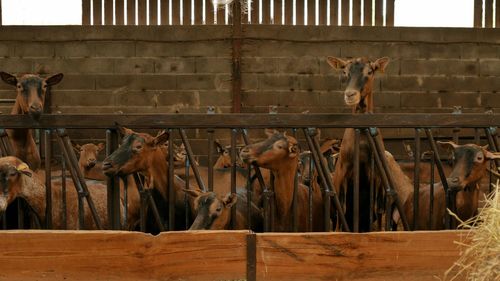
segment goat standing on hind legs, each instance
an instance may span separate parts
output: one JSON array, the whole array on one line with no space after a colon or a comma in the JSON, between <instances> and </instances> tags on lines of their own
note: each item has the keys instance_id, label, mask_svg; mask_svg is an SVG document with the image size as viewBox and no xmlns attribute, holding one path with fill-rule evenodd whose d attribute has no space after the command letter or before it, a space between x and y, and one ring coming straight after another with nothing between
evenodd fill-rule
<instances>
[{"instance_id":1,"label":"goat standing on hind legs","mask_svg":"<svg viewBox=\"0 0 500 281\"><path fill-rule=\"evenodd\" d=\"M347 106L352 106L352 114L372 114L374 109L373 100L373 84L376 72L381 72L383 73L389 62L389 58L386 57L380 58L372 62L365 58L360 58L345 60L334 57L328 57L327 61L331 67L337 70L342 70L346 80L347 86L344 92L344 100ZM346 128L341 144L339 157L333 178L335 188L341 199L345 199L344 202L346 210L346 219L351 229L353 229L353 192L354 178L353 171L355 130L351 128ZM370 210L370 196L369 188L371 180L374 180L376 191L384 190L379 173L371 169L371 160L372 154L366 136L360 135L359 169L360 173L359 181L360 191L359 231L366 232L371 230L370 215L374 210ZM412 184L408 177L404 175L401 169L392 157L386 157L390 172L395 180L395 189L402 203L406 201L413 188ZM383 145L382 137L380 133L376 136ZM381 148L385 151L385 147Z\"/></svg>"}]
</instances>

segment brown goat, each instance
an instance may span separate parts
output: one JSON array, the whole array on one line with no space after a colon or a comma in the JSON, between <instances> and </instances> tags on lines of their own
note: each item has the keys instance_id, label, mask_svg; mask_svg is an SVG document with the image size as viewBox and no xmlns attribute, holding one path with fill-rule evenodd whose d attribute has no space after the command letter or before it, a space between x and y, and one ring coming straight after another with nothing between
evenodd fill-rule
<instances>
[{"instance_id":1,"label":"brown goat","mask_svg":"<svg viewBox=\"0 0 500 281\"><path fill-rule=\"evenodd\" d=\"M230 225L231 217L231 208L235 203L237 208L236 215L236 224L234 229L247 229L249 228L247 220L247 199L242 190L238 193L228 193L223 197L213 192L203 192L195 190L186 190L184 191L195 199L194 203L197 215L189 230L213 230L232 229ZM263 224L262 210L252 203L251 204L251 229L255 231L263 231L262 223Z\"/></svg>"},{"instance_id":2,"label":"brown goat","mask_svg":"<svg viewBox=\"0 0 500 281\"><path fill-rule=\"evenodd\" d=\"M448 187L457 193L455 199L457 211L457 215L461 220L465 221L477 214L478 207L480 198L484 198L484 194L479 189L479 183L487 174L487 169L489 166L489 161L495 159L500 159L500 154L496 154L492 153L485 148L474 144L458 145L450 141L451 142L438 142L441 146L453 149L454 161L453 168L447 179ZM434 201L432 222L430 222L430 229L444 229L444 218L446 210L446 197L444 189L441 183L434 184ZM419 195L418 229L429 229L430 185L421 185ZM405 204L405 212L409 219L409 223L413 223L414 218L413 211L413 194Z\"/></svg>"},{"instance_id":3,"label":"brown goat","mask_svg":"<svg viewBox=\"0 0 500 281\"><path fill-rule=\"evenodd\" d=\"M4 212L8 204L18 197L25 199L37 215L40 221L44 221L46 212L46 188L43 182L36 173L29 169L28 165L16 157L9 156L0 158L0 181L1 185L0 208L0 213ZM71 181L67 181L67 211L66 215L67 221L67 229L79 229L78 220L78 209L77 204L78 195L74 186ZM53 229L62 229L64 225L62 214L61 199L62 201L61 182L55 179L52 184L52 215ZM96 183L87 185L101 222L107 222L106 193L106 186ZM90 210L85 201L84 205L85 219L85 229L96 229Z\"/></svg>"},{"instance_id":4,"label":"brown goat","mask_svg":"<svg viewBox=\"0 0 500 281\"><path fill-rule=\"evenodd\" d=\"M79 155L79 162L78 160L79 167L83 174L86 179L103 180L107 179L102 170L102 163L98 162L97 158L100 152L105 148L103 143L96 144L90 143L81 145L77 144L73 144L74 148Z\"/></svg>"},{"instance_id":5,"label":"brown goat","mask_svg":"<svg viewBox=\"0 0 500 281\"><path fill-rule=\"evenodd\" d=\"M261 167L271 170L274 176L274 197L276 209L276 217L273 228L277 231L291 231L292 205L295 175L298 169L299 147L296 139L283 133L275 131L266 131L268 138L264 141L249 145L243 148L240 153L241 159L248 164L255 164ZM309 189L300 183L297 196L298 204L298 227L299 231L307 231L308 196ZM315 231L324 231L322 203L322 193L318 186L319 185L313 184L313 224L312 229Z\"/></svg>"},{"instance_id":6,"label":"brown goat","mask_svg":"<svg viewBox=\"0 0 500 281\"><path fill-rule=\"evenodd\" d=\"M37 75L31 74L27 74L17 77L5 72L0 72L0 76L3 81L8 84L16 87L16 100L10 115L28 114L35 120L39 119L44 110L45 100L46 95L49 91L50 87L59 83L64 75L60 73L46 78L42 78ZM27 163L31 169L36 170L40 168L41 162L40 157L33 135L32 129L8 129L7 133L12 144L14 155Z\"/></svg>"},{"instance_id":7,"label":"brown goat","mask_svg":"<svg viewBox=\"0 0 500 281\"><path fill-rule=\"evenodd\" d=\"M376 72L384 72L389 62L389 58L386 57L380 58L372 62L364 58L358 58L349 60L345 60L333 57L328 57L327 61L334 69L343 71L344 75L347 79L347 86L344 92L344 100L347 105L352 107L352 114L368 114L373 113L374 108L373 103L373 84ZM333 182L338 194L346 196L345 202L346 206L346 218L352 230L352 224L353 208L352 204L353 188L353 164L355 131L351 128L347 128L342 139L339 157L336 168L334 173ZM370 163L371 153L366 137L363 134L360 138L360 207L359 230L362 232L369 231L371 226L369 221L370 213L374 211L369 209L369 191L368 187L373 177L376 185L375 189L379 191L382 190L380 176L376 171L372 171ZM412 190L412 183L405 175L392 157L387 157L389 168L395 181L395 188L402 203L405 202ZM383 143L380 132L376 137Z\"/></svg>"}]
</instances>

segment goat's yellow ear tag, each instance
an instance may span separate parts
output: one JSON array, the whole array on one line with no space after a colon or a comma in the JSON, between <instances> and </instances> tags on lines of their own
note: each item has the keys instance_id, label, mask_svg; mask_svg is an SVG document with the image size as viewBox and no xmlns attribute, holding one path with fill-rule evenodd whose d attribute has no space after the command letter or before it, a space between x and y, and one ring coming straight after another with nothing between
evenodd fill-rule
<instances>
[{"instance_id":1,"label":"goat's yellow ear tag","mask_svg":"<svg viewBox=\"0 0 500 281\"><path fill-rule=\"evenodd\" d=\"M29 169L29 167L26 163L22 163L18 165L17 168L18 171L25 171Z\"/></svg>"}]
</instances>

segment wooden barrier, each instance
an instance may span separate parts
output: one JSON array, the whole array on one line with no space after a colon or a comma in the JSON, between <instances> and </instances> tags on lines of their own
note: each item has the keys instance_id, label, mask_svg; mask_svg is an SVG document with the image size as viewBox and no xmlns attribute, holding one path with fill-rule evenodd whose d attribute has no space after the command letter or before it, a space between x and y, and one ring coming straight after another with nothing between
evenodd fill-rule
<instances>
[{"instance_id":1,"label":"wooden barrier","mask_svg":"<svg viewBox=\"0 0 500 281\"><path fill-rule=\"evenodd\" d=\"M157 236L134 232L108 231L1 231L0 239L0 280L230 280L254 280L250 272L256 267L256 280L437 280L434 276L441 277L459 256L459 249L454 241L463 241L466 232L456 231L422 232L398 232L355 234L337 233L291 234L287 233L251 234L247 231L223 231L175 232L163 233Z\"/></svg>"}]
</instances>

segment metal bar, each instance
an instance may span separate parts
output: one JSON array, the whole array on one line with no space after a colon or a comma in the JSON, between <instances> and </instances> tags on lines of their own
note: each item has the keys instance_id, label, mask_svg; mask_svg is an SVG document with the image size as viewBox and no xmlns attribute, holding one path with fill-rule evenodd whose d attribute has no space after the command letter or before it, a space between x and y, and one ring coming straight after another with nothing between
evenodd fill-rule
<instances>
[{"instance_id":1,"label":"metal bar","mask_svg":"<svg viewBox=\"0 0 500 281\"><path fill-rule=\"evenodd\" d=\"M308 0L307 3L307 25L312 26L316 25L315 24L315 14L316 16L315 9L315 0Z\"/></svg>"},{"instance_id":2,"label":"metal bar","mask_svg":"<svg viewBox=\"0 0 500 281\"><path fill-rule=\"evenodd\" d=\"M158 25L158 1L156 0L150 0L149 3L149 25L156 26L154 25Z\"/></svg>"},{"instance_id":3,"label":"metal bar","mask_svg":"<svg viewBox=\"0 0 500 281\"><path fill-rule=\"evenodd\" d=\"M480 145L480 135L479 130L480 129L476 128L474 130L474 141L476 145Z\"/></svg>"},{"instance_id":4,"label":"metal bar","mask_svg":"<svg viewBox=\"0 0 500 281\"><path fill-rule=\"evenodd\" d=\"M309 172L308 179L309 177L309 182L308 191L309 189L308 198L308 218L307 231L312 231L313 215L313 195L312 197L313 191L313 179L312 175L314 168L314 161L311 154L309 158Z\"/></svg>"},{"instance_id":5,"label":"metal bar","mask_svg":"<svg viewBox=\"0 0 500 281\"><path fill-rule=\"evenodd\" d=\"M414 200L413 204L414 208L413 211L413 215L414 219L412 229L416 231L419 227L417 218L419 213L419 196L420 178L421 148L420 129L416 127L415 132L415 143L414 166Z\"/></svg>"},{"instance_id":6,"label":"metal bar","mask_svg":"<svg viewBox=\"0 0 500 281\"><path fill-rule=\"evenodd\" d=\"M430 129L427 128L424 130L426 134L430 144L431 149L435 155L434 160L437 167L441 182L446 193L446 206L450 207L451 210L456 213L456 211L453 207L454 203L452 203L451 193L448 187L446 176L445 176L443 167L439 154L432 132ZM452 219L448 212L446 212L445 217L445 223L447 227L449 227L452 220Z\"/></svg>"},{"instance_id":7,"label":"metal bar","mask_svg":"<svg viewBox=\"0 0 500 281\"><path fill-rule=\"evenodd\" d=\"M218 7L216 11L216 17L217 25L225 25L225 14L226 6L224 5L222 5Z\"/></svg>"},{"instance_id":8,"label":"metal bar","mask_svg":"<svg viewBox=\"0 0 500 281\"><path fill-rule=\"evenodd\" d=\"M183 1L181 0L171 0L171 7L172 21L172 25L180 25L180 17L181 19L180 10L180 1Z\"/></svg>"},{"instance_id":9,"label":"metal bar","mask_svg":"<svg viewBox=\"0 0 500 281\"><path fill-rule=\"evenodd\" d=\"M434 152L432 152L430 157L430 165L431 169L430 178L430 195L429 220L429 224L427 228L432 229L433 222L433 218L434 206L433 207L434 201L434 193L435 173L435 156Z\"/></svg>"},{"instance_id":10,"label":"metal bar","mask_svg":"<svg viewBox=\"0 0 500 281\"><path fill-rule=\"evenodd\" d=\"M205 1L206 12L205 19L205 24L210 25L214 25L214 10L215 8L212 1ZM253 0L252 2L254 2Z\"/></svg>"},{"instance_id":11,"label":"metal bar","mask_svg":"<svg viewBox=\"0 0 500 281\"><path fill-rule=\"evenodd\" d=\"M123 184L123 210L123 223L121 227L121 229L124 229L127 224L129 218L128 215L128 177L124 177L122 178Z\"/></svg>"},{"instance_id":12,"label":"metal bar","mask_svg":"<svg viewBox=\"0 0 500 281\"><path fill-rule=\"evenodd\" d=\"M395 0L386 0L386 26L391 27L395 26L394 25L394 18L395 4Z\"/></svg>"},{"instance_id":13,"label":"metal bar","mask_svg":"<svg viewBox=\"0 0 500 281\"><path fill-rule=\"evenodd\" d=\"M247 212L246 216L248 229L252 229L251 213L252 205L252 177L251 173L252 169L251 165L248 165L247 170L247 182L246 186L247 198Z\"/></svg>"},{"instance_id":14,"label":"metal bar","mask_svg":"<svg viewBox=\"0 0 500 281\"><path fill-rule=\"evenodd\" d=\"M372 1L370 0L364 0L364 26L372 26L373 24L372 16L373 12L373 8Z\"/></svg>"},{"instance_id":15,"label":"metal bar","mask_svg":"<svg viewBox=\"0 0 500 281\"><path fill-rule=\"evenodd\" d=\"M133 176L140 195L141 201L141 231L146 231L146 213L148 202L154 217L161 232L165 230L165 229L155 202L151 194L150 189L145 189L140 177L138 173L134 173Z\"/></svg>"},{"instance_id":16,"label":"metal bar","mask_svg":"<svg viewBox=\"0 0 500 281\"><path fill-rule=\"evenodd\" d=\"M185 147L188 158L191 164L191 167L198 185L203 192L206 192L207 190L203 181L201 178L198 168L198 167L194 158L192 149L191 148L189 141L188 141L186 133L184 129L179 129L179 132L183 143ZM169 149L172 145L173 148L173 143L169 142Z\"/></svg>"},{"instance_id":17,"label":"metal bar","mask_svg":"<svg viewBox=\"0 0 500 281\"><path fill-rule=\"evenodd\" d=\"M361 0L352 0L352 25L355 26L360 26L361 24Z\"/></svg>"},{"instance_id":18,"label":"metal bar","mask_svg":"<svg viewBox=\"0 0 500 281\"><path fill-rule=\"evenodd\" d=\"M247 257L246 280L250 281L254 281L257 280L256 277L257 273L256 268L257 257L256 259L256 245L257 243L256 238L256 234L252 232L252 233L247 234Z\"/></svg>"},{"instance_id":19,"label":"metal bar","mask_svg":"<svg viewBox=\"0 0 500 281\"><path fill-rule=\"evenodd\" d=\"M120 214L121 208L120 203L121 199L120 195L119 178L117 177L108 177L108 192L111 191L111 194L108 193L108 196L111 196L111 216L113 217L112 222L111 229L117 230L121 229L121 218ZM116 130L106 130L107 144L107 152L110 154L117 148L119 143L118 138L118 134Z\"/></svg>"},{"instance_id":20,"label":"metal bar","mask_svg":"<svg viewBox=\"0 0 500 281\"><path fill-rule=\"evenodd\" d=\"M298 219L298 197L299 187L298 168L294 176L294 184L292 202L292 231L294 232L298 232L298 228L299 224ZM292 131L293 133L293 137L297 139L297 133L295 127Z\"/></svg>"},{"instance_id":21,"label":"metal bar","mask_svg":"<svg viewBox=\"0 0 500 281\"><path fill-rule=\"evenodd\" d=\"M90 2L93 0L82 0L82 25L90 25L90 14L91 16L90 7Z\"/></svg>"},{"instance_id":22,"label":"metal bar","mask_svg":"<svg viewBox=\"0 0 500 281\"><path fill-rule=\"evenodd\" d=\"M61 197L62 195L61 204L61 211L62 229L67 229L67 207L66 186L66 163L65 159L62 155L61 158Z\"/></svg>"},{"instance_id":23,"label":"metal bar","mask_svg":"<svg viewBox=\"0 0 500 281\"><path fill-rule=\"evenodd\" d=\"M191 1L189 0L187 1L182 1L183 9L183 16L182 14L183 20L183 25L187 25L185 26L191 25Z\"/></svg>"},{"instance_id":24,"label":"metal bar","mask_svg":"<svg viewBox=\"0 0 500 281\"><path fill-rule=\"evenodd\" d=\"M374 220L373 216L373 212L375 209L375 189L374 191L375 185L375 181L374 183L375 177L371 177L370 180L370 187L369 185L370 191L369 195L370 199L370 210L369 217L370 231L372 231L373 230L372 225ZM374 154L372 150L371 154L370 163L370 167L371 171L375 171L375 165Z\"/></svg>"},{"instance_id":25,"label":"metal bar","mask_svg":"<svg viewBox=\"0 0 500 281\"><path fill-rule=\"evenodd\" d=\"M117 122L124 126L139 129L152 129L164 127L173 128L210 128L214 129L223 128L298 128L314 126L318 128L345 128L347 123L350 128L365 128L369 127L388 128L414 128L418 127L437 128L469 128L500 127L500 114L361 114L357 115L347 114L290 114L286 113L270 114L241 113L237 114L228 113L224 114L131 114L124 115L108 114L68 115L61 114L55 115L45 115L38 121L32 120L28 115L0 115L0 123L5 128L27 128L40 129L51 128L82 129L104 129L113 128Z\"/></svg>"},{"instance_id":26,"label":"metal bar","mask_svg":"<svg viewBox=\"0 0 500 281\"><path fill-rule=\"evenodd\" d=\"M330 200L329 196L333 197L334 204L341 222L342 226L346 231L350 231L348 224L342 211L343 209L341 205L338 197L333 186L330 176L325 176L325 170L323 168L327 169L323 159L321 157L319 151L319 144L316 148L316 144L314 143L315 139L310 136L310 132L305 128L303 130L307 142L311 150L313 159L317 168L318 174L322 182L324 183L325 189L328 188L324 193L324 197ZM329 220L329 216L325 216L325 222L328 217ZM325 230L329 223L329 222L325 226Z\"/></svg>"},{"instance_id":27,"label":"metal bar","mask_svg":"<svg viewBox=\"0 0 500 281\"><path fill-rule=\"evenodd\" d=\"M303 25L305 24L304 19L304 14L305 0L295 0L296 2L295 11L296 9L295 19L296 17L296 25Z\"/></svg>"},{"instance_id":28,"label":"metal bar","mask_svg":"<svg viewBox=\"0 0 500 281\"><path fill-rule=\"evenodd\" d=\"M136 11L136 1L134 0L127 0L127 25L136 25L135 13Z\"/></svg>"},{"instance_id":29,"label":"metal bar","mask_svg":"<svg viewBox=\"0 0 500 281\"><path fill-rule=\"evenodd\" d=\"M113 25L113 0L104 0L104 24L107 25Z\"/></svg>"},{"instance_id":30,"label":"metal bar","mask_svg":"<svg viewBox=\"0 0 500 281\"><path fill-rule=\"evenodd\" d=\"M359 148L360 142L360 129L355 129L354 149L353 158L354 161L353 166L353 175L354 179L353 194L353 232L359 232L359 220L360 212L359 208L360 192L360 165L360 146Z\"/></svg>"},{"instance_id":31,"label":"metal bar","mask_svg":"<svg viewBox=\"0 0 500 281\"><path fill-rule=\"evenodd\" d=\"M214 147L214 130L210 129L208 131L207 129L208 153L208 191L211 192L213 191L213 185L214 181L213 176L213 167L214 163L213 159Z\"/></svg>"},{"instance_id":32,"label":"metal bar","mask_svg":"<svg viewBox=\"0 0 500 281\"><path fill-rule=\"evenodd\" d=\"M137 12L138 24L141 25L146 25L147 23L147 12L146 7L147 5L146 0L137 0Z\"/></svg>"},{"instance_id":33,"label":"metal bar","mask_svg":"<svg viewBox=\"0 0 500 281\"><path fill-rule=\"evenodd\" d=\"M149 202L149 205L150 207L156 222L161 232L165 231L165 228L162 221L158 210L155 202L151 194L150 189L146 189L146 198Z\"/></svg>"},{"instance_id":34,"label":"metal bar","mask_svg":"<svg viewBox=\"0 0 500 281\"><path fill-rule=\"evenodd\" d=\"M485 7L484 11L485 15L485 28L492 28L493 26L493 0L486 0L484 1Z\"/></svg>"},{"instance_id":35,"label":"metal bar","mask_svg":"<svg viewBox=\"0 0 500 281\"><path fill-rule=\"evenodd\" d=\"M133 177L140 196L140 231L145 233L146 229L146 211L147 213L146 206L147 204L145 191L140 178L138 174L134 172Z\"/></svg>"},{"instance_id":36,"label":"metal bar","mask_svg":"<svg viewBox=\"0 0 500 281\"><path fill-rule=\"evenodd\" d=\"M51 148L52 145L51 140L51 130L44 130L44 138L45 170L45 175L46 197L46 204L45 221L45 225L46 229L52 229L52 196L51 173L51 153L52 155Z\"/></svg>"},{"instance_id":37,"label":"metal bar","mask_svg":"<svg viewBox=\"0 0 500 281\"><path fill-rule=\"evenodd\" d=\"M173 134L173 129L168 129L169 136L168 141L169 144L168 149L168 230L170 231L174 230L175 224L175 200L174 177L174 155L173 145L174 141Z\"/></svg>"},{"instance_id":38,"label":"metal bar","mask_svg":"<svg viewBox=\"0 0 500 281\"><path fill-rule=\"evenodd\" d=\"M194 24L197 25L202 25L203 23L203 1L194 1Z\"/></svg>"},{"instance_id":39,"label":"metal bar","mask_svg":"<svg viewBox=\"0 0 500 281\"><path fill-rule=\"evenodd\" d=\"M114 224L114 220L113 211L114 210L113 205L114 203L112 193L113 195L113 187L114 187L112 178L108 177L107 180L107 209L108 223L108 227L109 229L113 229ZM112 131L108 129L107 131L106 129L106 156L109 156L114 150L114 148L112 142Z\"/></svg>"},{"instance_id":40,"label":"metal bar","mask_svg":"<svg viewBox=\"0 0 500 281\"><path fill-rule=\"evenodd\" d=\"M350 1L348 0L341 0L341 22L342 26L349 26L349 22L350 6Z\"/></svg>"},{"instance_id":41,"label":"metal bar","mask_svg":"<svg viewBox=\"0 0 500 281\"><path fill-rule=\"evenodd\" d=\"M274 221L275 223L275 216L276 212L275 205L275 201L276 197L274 184L275 180L275 176L273 172L274 171L270 171L270 182L269 184L271 192L268 195L268 203L270 212L269 213L269 230L272 232L276 231Z\"/></svg>"},{"instance_id":42,"label":"metal bar","mask_svg":"<svg viewBox=\"0 0 500 281\"><path fill-rule=\"evenodd\" d=\"M93 25L102 25L102 1L104 0L93 0Z\"/></svg>"},{"instance_id":43,"label":"metal bar","mask_svg":"<svg viewBox=\"0 0 500 281\"><path fill-rule=\"evenodd\" d=\"M73 149L71 142L64 129L58 129L58 135L63 145L63 151L70 165L71 169L74 173L74 179L75 183L78 182L82 190L81 195L85 197L93 218L97 229L102 229L102 226L92 199L90 195L83 176L81 172L78 167L78 162ZM119 213L119 206L118 211Z\"/></svg>"},{"instance_id":44,"label":"metal bar","mask_svg":"<svg viewBox=\"0 0 500 281\"><path fill-rule=\"evenodd\" d=\"M282 25L282 7L283 9L282 3L284 3L280 0L273 0L274 2L274 9L273 24L280 25Z\"/></svg>"},{"instance_id":45,"label":"metal bar","mask_svg":"<svg viewBox=\"0 0 500 281\"><path fill-rule=\"evenodd\" d=\"M238 132L238 129L232 129L231 132L231 148L230 152L231 162L231 193L237 194L236 193L236 167L237 169L236 160L236 140ZM231 209L231 221L232 229L236 229L236 204L233 204L233 205Z\"/></svg>"},{"instance_id":46,"label":"metal bar","mask_svg":"<svg viewBox=\"0 0 500 281\"><path fill-rule=\"evenodd\" d=\"M285 4L284 2L285 8L285 25L292 25L293 23L293 0L285 0ZM254 2L256 1L251 1ZM253 11L252 12L253 14Z\"/></svg>"},{"instance_id":47,"label":"metal bar","mask_svg":"<svg viewBox=\"0 0 500 281\"><path fill-rule=\"evenodd\" d=\"M383 182L386 187L386 192L387 196L393 199L400 214L403 225L405 230L410 230L406 216L404 212L402 204L398 197L397 193L394 189L394 181L392 175L388 169L388 165L387 160L385 156L385 151L383 147L382 141L379 139L378 130L374 128L365 130L371 149L375 152L374 154L377 166L380 172L381 176ZM388 219L386 216L386 220L390 220L390 216Z\"/></svg>"},{"instance_id":48,"label":"metal bar","mask_svg":"<svg viewBox=\"0 0 500 281\"><path fill-rule=\"evenodd\" d=\"M188 227L189 228L189 210L188 194L184 192L184 205L185 211L184 222L187 230ZM190 189L189 181L190 175L190 163L189 159L186 159L185 164L185 189Z\"/></svg>"},{"instance_id":49,"label":"metal bar","mask_svg":"<svg viewBox=\"0 0 500 281\"><path fill-rule=\"evenodd\" d=\"M116 25L124 25L124 4L125 0L115 0L115 13Z\"/></svg>"},{"instance_id":50,"label":"metal bar","mask_svg":"<svg viewBox=\"0 0 500 281\"><path fill-rule=\"evenodd\" d=\"M383 0L375 0L375 26L384 26L383 17L383 12L384 14L383 7Z\"/></svg>"},{"instance_id":51,"label":"metal bar","mask_svg":"<svg viewBox=\"0 0 500 281\"><path fill-rule=\"evenodd\" d=\"M169 25L170 9L169 4L169 0L160 0L160 10L161 8L160 15L160 19L161 25ZM208 0L207 2L209 2Z\"/></svg>"},{"instance_id":52,"label":"metal bar","mask_svg":"<svg viewBox=\"0 0 500 281\"><path fill-rule=\"evenodd\" d=\"M24 223L25 213L24 211L26 207L26 204L24 200L21 200L20 199L16 200L17 204L16 203L18 215L17 217L18 223L18 228L20 229L24 229Z\"/></svg>"},{"instance_id":53,"label":"metal bar","mask_svg":"<svg viewBox=\"0 0 500 281\"><path fill-rule=\"evenodd\" d=\"M318 9L319 13L319 25L327 25L327 17L329 12L327 8L327 1L329 0L319 0L319 5Z\"/></svg>"}]
</instances>

